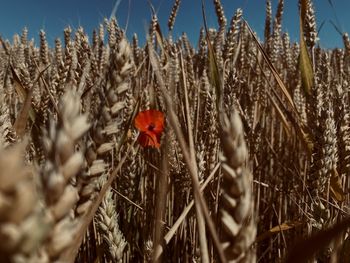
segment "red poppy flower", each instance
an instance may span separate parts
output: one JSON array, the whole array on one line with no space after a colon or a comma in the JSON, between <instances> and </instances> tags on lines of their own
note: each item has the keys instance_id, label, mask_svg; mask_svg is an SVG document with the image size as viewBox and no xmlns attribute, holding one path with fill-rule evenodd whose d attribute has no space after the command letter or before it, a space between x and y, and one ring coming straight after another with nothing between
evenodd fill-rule
<instances>
[{"instance_id":1,"label":"red poppy flower","mask_svg":"<svg viewBox=\"0 0 350 263\"><path fill-rule=\"evenodd\" d=\"M160 140L164 127L164 114L160 111L150 109L152 110L148 110L139 112L134 121L135 126L140 132L138 139L139 143L144 147L149 146L159 148L160 146Z\"/></svg>"}]
</instances>

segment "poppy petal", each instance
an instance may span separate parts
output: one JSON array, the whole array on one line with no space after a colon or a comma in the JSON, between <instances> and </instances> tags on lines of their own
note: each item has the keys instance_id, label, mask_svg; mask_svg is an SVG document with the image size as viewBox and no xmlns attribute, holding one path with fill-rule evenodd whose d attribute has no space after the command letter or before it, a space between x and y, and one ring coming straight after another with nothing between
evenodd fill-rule
<instances>
[{"instance_id":1,"label":"poppy petal","mask_svg":"<svg viewBox=\"0 0 350 263\"><path fill-rule=\"evenodd\" d=\"M160 146L160 141L161 135L164 129L164 115L161 111L155 110L148 110L139 112L134 121L135 126L140 132L140 136L139 134L138 140L141 146L145 147L149 146L159 148Z\"/></svg>"},{"instance_id":2,"label":"poppy petal","mask_svg":"<svg viewBox=\"0 0 350 263\"><path fill-rule=\"evenodd\" d=\"M154 127L151 131L157 134L161 134L163 132L164 128L164 114L162 112L153 110L151 113L152 117L152 125L153 123Z\"/></svg>"},{"instance_id":3,"label":"poppy petal","mask_svg":"<svg viewBox=\"0 0 350 263\"><path fill-rule=\"evenodd\" d=\"M148 146L149 142L148 142L150 139L145 133L141 132L138 137L138 141L142 147L144 147Z\"/></svg>"},{"instance_id":4,"label":"poppy petal","mask_svg":"<svg viewBox=\"0 0 350 263\"><path fill-rule=\"evenodd\" d=\"M153 128L152 132L158 135L162 135L161 134L163 131L164 130L164 126L162 125L156 125L154 129Z\"/></svg>"},{"instance_id":5,"label":"poppy petal","mask_svg":"<svg viewBox=\"0 0 350 263\"><path fill-rule=\"evenodd\" d=\"M135 117L134 124L137 129L141 131L146 131L148 128L149 122L148 115L143 112L139 112L137 116Z\"/></svg>"},{"instance_id":6,"label":"poppy petal","mask_svg":"<svg viewBox=\"0 0 350 263\"><path fill-rule=\"evenodd\" d=\"M147 111L143 111L139 112L135 119L134 123L135 127L141 131L147 131L149 127L151 124L155 126L153 130L157 133L161 133L163 131L164 127L164 115L161 111L155 110L145 110Z\"/></svg>"},{"instance_id":7,"label":"poppy petal","mask_svg":"<svg viewBox=\"0 0 350 263\"><path fill-rule=\"evenodd\" d=\"M138 140L141 145L141 146L145 147L149 146L152 147L159 148L160 146L159 138L154 134L149 132L141 132L139 135Z\"/></svg>"}]
</instances>

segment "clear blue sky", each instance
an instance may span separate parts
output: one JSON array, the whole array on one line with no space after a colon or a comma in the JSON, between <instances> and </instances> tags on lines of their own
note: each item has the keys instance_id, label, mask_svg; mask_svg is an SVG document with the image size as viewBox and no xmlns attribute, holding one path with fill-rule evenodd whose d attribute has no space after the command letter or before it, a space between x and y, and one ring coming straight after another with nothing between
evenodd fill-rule
<instances>
[{"instance_id":1,"label":"clear blue sky","mask_svg":"<svg viewBox=\"0 0 350 263\"><path fill-rule=\"evenodd\" d=\"M109 17L111 13L116 0L2 0L0 11L0 34L5 38L12 40L12 36L16 33L20 33L25 25L29 30L29 38L37 38L40 29L45 29L50 45L58 37L62 37L63 29L68 25L76 29L80 24L91 37L92 30L97 27L104 17ZM129 37L135 32L139 35L140 43L144 42L145 32L151 17L150 9L147 0L122 0L116 14L119 24L125 28L129 12L129 21L127 32ZM200 28L203 24L201 12L201 0L182 0L179 12L174 27L174 37L180 36L182 32L186 32L192 42L196 45ZM265 0L222 0L228 22L238 7L243 8L243 13L245 18L259 35L263 36L265 13ZM326 48L343 47L341 36L334 29L329 20L336 22L334 14L327 0L314 0L317 17L318 26L324 21L326 21L320 33L321 46ZM298 23L297 0L285 0L285 10L283 24L283 29L289 33L292 40L298 41ZM341 30L349 32L350 28L350 0L333 0L335 11L338 17ZM151 0L158 13L163 34L167 35L167 21L174 0ZM217 20L214 10L212 0L205 0L208 23L210 27L217 27ZM275 13L278 0L273 0L273 12Z\"/></svg>"}]
</instances>

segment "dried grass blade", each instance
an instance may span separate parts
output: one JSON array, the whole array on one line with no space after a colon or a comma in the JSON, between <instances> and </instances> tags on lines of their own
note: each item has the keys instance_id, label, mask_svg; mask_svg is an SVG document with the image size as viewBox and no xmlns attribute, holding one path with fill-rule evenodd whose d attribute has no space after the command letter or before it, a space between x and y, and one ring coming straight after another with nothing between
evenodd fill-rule
<instances>
[{"instance_id":1,"label":"dried grass blade","mask_svg":"<svg viewBox=\"0 0 350 263\"><path fill-rule=\"evenodd\" d=\"M40 79L43 83L45 88L48 93L50 100L52 104L53 105L57 115L58 113L59 115L59 111L55 100L48 86L48 85L42 75L44 71L50 67L50 65L49 65L42 71L41 72L37 78L37 80L36 81ZM39 67L36 61L35 64L38 70L39 70Z\"/></svg>"},{"instance_id":2,"label":"dried grass blade","mask_svg":"<svg viewBox=\"0 0 350 263\"><path fill-rule=\"evenodd\" d=\"M295 128L296 131L298 136L302 139L302 143L304 147L307 151L310 156L311 156L314 146L314 145L311 133L306 126L302 123L297 121L291 114L291 113L284 108L284 111L288 117L288 118L292 123ZM280 105L283 107L284 105L281 100L279 96L276 94L275 90L271 89L277 99ZM281 118L285 116L283 115L282 114ZM282 121L283 123L283 118Z\"/></svg>"},{"instance_id":3,"label":"dried grass blade","mask_svg":"<svg viewBox=\"0 0 350 263\"><path fill-rule=\"evenodd\" d=\"M279 116L282 122L284 128L288 136L290 136L291 132L291 128L283 112L275 101L272 97L270 93L268 93L268 96Z\"/></svg>"},{"instance_id":4,"label":"dried grass blade","mask_svg":"<svg viewBox=\"0 0 350 263\"><path fill-rule=\"evenodd\" d=\"M289 119L294 126L298 135L301 139L308 152L311 153L314 146L313 142L312 142L310 133L307 130L304 124L300 120L300 115L296 109L295 104L288 90L284 84L277 71L268 57L266 53L254 34L246 20L245 23L249 31L257 45L265 61L268 65L278 84L278 86L287 99L287 101L293 112L296 117L295 119L292 114L290 114L281 102L278 96L277 97L279 100L281 105L285 110Z\"/></svg>"},{"instance_id":5,"label":"dried grass blade","mask_svg":"<svg viewBox=\"0 0 350 263\"><path fill-rule=\"evenodd\" d=\"M306 95L311 95L311 92L313 84L313 70L311 61L304 38L304 34L303 30L304 20L306 14L306 10L307 0L302 0L301 3L300 24L300 45L299 66L298 64L299 68L301 74L302 86Z\"/></svg>"},{"instance_id":6,"label":"dried grass blade","mask_svg":"<svg viewBox=\"0 0 350 263\"><path fill-rule=\"evenodd\" d=\"M261 45L250 27L247 21L244 20L247 27L250 33L258 47L258 48L263 56L264 59L270 69L276 80L282 92L285 96L290 106L297 115L298 115L294 102L288 90L284 84L281 78L277 72L277 71L272 63L269 58L265 51Z\"/></svg>"},{"instance_id":7,"label":"dried grass blade","mask_svg":"<svg viewBox=\"0 0 350 263\"><path fill-rule=\"evenodd\" d=\"M206 20L205 9L204 1L202 0L202 14L206 33L206 37L208 48L208 53L209 71L210 75L209 76L211 83L215 88L217 98L216 103L217 101L217 106L218 112L221 112L222 106L222 98L223 88L222 84L223 82L220 77L219 70L215 54L214 49L209 38L209 33Z\"/></svg>"},{"instance_id":8,"label":"dried grass blade","mask_svg":"<svg viewBox=\"0 0 350 263\"><path fill-rule=\"evenodd\" d=\"M12 65L10 65L10 69L13 77L14 83L14 87L16 91L19 96L19 97L22 102L24 101L27 95L27 93L22 83L17 74Z\"/></svg>"},{"instance_id":9,"label":"dried grass blade","mask_svg":"<svg viewBox=\"0 0 350 263\"><path fill-rule=\"evenodd\" d=\"M24 87L22 83L12 65L10 65L10 70L11 70L14 82L13 85L19 97L22 102L26 102L25 101L27 97L27 92ZM30 103L29 114L29 115L33 123L35 122L36 114L36 113L32 107Z\"/></svg>"},{"instance_id":10,"label":"dried grass blade","mask_svg":"<svg viewBox=\"0 0 350 263\"><path fill-rule=\"evenodd\" d=\"M11 64L10 68L12 72L14 83L14 85L15 89L20 97L24 102L19 114L16 119L14 124L13 127L19 137L23 137L24 133L25 135L25 130L28 118L31 114L31 118L33 122L35 121L35 117L33 113L30 114L30 111L34 112L31 106L31 102L33 93L33 86L27 93L22 83L14 69L12 65Z\"/></svg>"},{"instance_id":11,"label":"dried grass blade","mask_svg":"<svg viewBox=\"0 0 350 263\"><path fill-rule=\"evenodd\" d=\"M30 89L26 95L26 97L23 105L18 116L17 117L13 126L14 130L15 130L17 135L21 138L22 138L25 133L25 130L27 122L29 116L29 112L31 107L31 101L33 92L33 88L31 89Z\"/></svg>"},{"instance_id":12,"label":"dried grass blade","mask_svg":"<svg viewBox=\"0 0 350 263\"><path fill-rule=\"evenodd\" d=\"M274 234L280 233L280 232L288 230L293 229L296 227L300 226L304 223L297 221L293 222L285 222L272 228L258 236L256 239L256 242L260 242L265 239L270 237Z\"/></svg>"},{"instance_id":13,"label":"dried grass blade","mask_svg":"<svg viewBox=\"0 0 350 263\"><path fill-rule=\"evenodd\" d=\"M164 237L164 240L165 244L169 244L169 243L173 237L183 221L192 208L194 204L194 200L192 199L190 203L184 208L182 212L173 225ZM200 190L203 191L206 187L212 180L217 171L220 167L220 163L218 163L205 181L201 186ZM162 246L158 246L155 251L156 255L156 259L158 259L163 252L163 248Z\"/></svg>"},{"instance_id":14,"label":"dried grass blade","mask_svg":"<svg viewBox=\"0 0 350 263\"><path fill-rule=\"evenodd\" d=\"M195 153L194 140L192 127L191 123L190 110L187 85L185 79L184 65L182 53L180 51L180 61L182 78L183 82L185 102L185 114L187 122L189 147L191 161L197 175L198 172ZM203 215L203 210L198 206L196 206L197 212L197 221L199 232L199 239L201 247L201 254L202 262L209 262L208 246L206 238L205 219Z\"/></svg>"},{"instance_id":15,"label":"dried grass blade","mask_svg":"<svg viewBox=\"0 0 350 263\"><path fill-rule=\"evenodd\" d=\"M345 199L345 193L342 186L342 181L336 169L333 169L332 175L330 179L330 190L331 196L339 202L343 202Z\"/></svg>"}]
</instances>

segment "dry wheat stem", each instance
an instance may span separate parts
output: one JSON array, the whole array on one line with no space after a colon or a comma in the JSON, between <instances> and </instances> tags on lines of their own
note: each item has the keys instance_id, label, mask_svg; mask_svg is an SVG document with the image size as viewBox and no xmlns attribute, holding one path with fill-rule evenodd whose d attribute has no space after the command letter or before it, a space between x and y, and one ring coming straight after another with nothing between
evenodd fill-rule
<instances>
[{"instance_id":1,"label":"dry wheat stem","mask_svg":"<svg viewBox=\"0 0 350 263\"><path fill-rule=\"evenodd\" d=\"M171 228L164 237L165 244L169 244L169 243L176 233L176 232L192 208L194 204L194 200L191 200L189 204L185 207L181 214ZM214 168L213 170L201 186L201 192L203 192L207 186L213 179L220 166L219 162ZM160 257L163 252L163 248L162 246L158 246L155 250L155 257L157 261L159 257Z\"/></svg>"}]
</instances>

